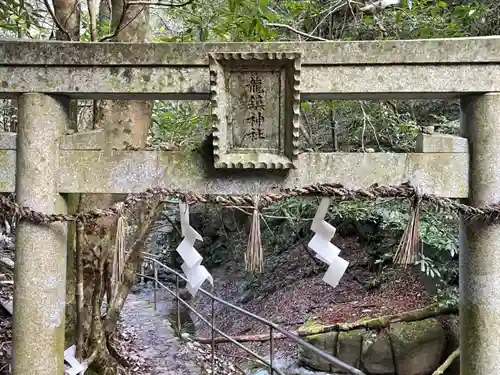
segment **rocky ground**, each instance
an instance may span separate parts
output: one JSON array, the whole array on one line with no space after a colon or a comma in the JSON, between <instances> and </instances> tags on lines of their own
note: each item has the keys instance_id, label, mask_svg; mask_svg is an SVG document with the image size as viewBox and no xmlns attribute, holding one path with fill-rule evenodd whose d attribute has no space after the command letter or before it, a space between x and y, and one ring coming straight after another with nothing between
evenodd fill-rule
<instances>
[{"instance_id":1,"label":"rocky ground","mask_svg":"<svg viewBox=\"0 0 500 375\"><path fill-rule=\"evenodd\" d=\"M390 273L381 286L373 289L367 287L373 276L368 270L368 259L361 249L355 237L338 237L332 241L343 251L339 254L350 262L350 266L337 288L332 288L321 280L325 270L319 266L302 246L298 246L279 256L279 262L270 273L265 274L258 290L253 292L254 298L247 298L249 286L244 292L245 278L242 264L229 259L222 267L211 270L215 283L215 294L219 297L235 304L255 314L278 323L290 330L294 330L306 322L319 322L323 323L348 322L367 317L398 313L425 306L429 301L429 297L418 277L409 269ZM216 304L217 324L223 331L231 335L248 335L269 332L269 328L238 312ZM286 363L292 363L297 353L297 346L288 340L277 340L274 344L274 355ZM220 344L217 350L234 359L237 364L250 356L231 344ZM248 343L244 345L269 358L269 344ZM208 317L212 306L207 298L198 298L195 306ZM198 320L197 325L197 336L210 337L211 330ZM266 261L275 263L276 257L271 255Z\"/></svg>"}]
</instances>

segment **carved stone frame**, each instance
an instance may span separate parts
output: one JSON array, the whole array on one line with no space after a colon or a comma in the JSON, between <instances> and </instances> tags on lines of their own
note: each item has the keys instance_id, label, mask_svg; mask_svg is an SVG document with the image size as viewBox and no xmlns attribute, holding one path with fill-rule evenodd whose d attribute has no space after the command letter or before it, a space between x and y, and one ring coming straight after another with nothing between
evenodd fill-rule
<instances>
[{"instance_id":1,"label":"carved stone frame","mask_svg":"<svg viewBox=\"0 0 500 375\"><path fill-rule=\"evenodd\" d=\"M300 73L301 67L300 52L287 52L275 53L209 53L209 62L212 116L214 167L219 168L252 169L289 169L294 168L298 153L298 142L300 122ZM250 149L236 152L232 150L229 138L232 134L231 124L228 120L231 100L228 84L232 73L251 72L256 74L271 71L280 73L280 90L281 94L279 100L279 126L283 134L279 149L257 150Z\"/></svg>"}]
</instances>

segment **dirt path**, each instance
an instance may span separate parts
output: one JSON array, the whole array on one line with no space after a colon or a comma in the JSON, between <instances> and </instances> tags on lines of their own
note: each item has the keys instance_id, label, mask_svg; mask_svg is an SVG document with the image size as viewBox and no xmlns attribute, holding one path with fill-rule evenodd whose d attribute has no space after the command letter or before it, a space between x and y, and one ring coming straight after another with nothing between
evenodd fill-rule
<instances>
[{"instance_id":1,"label":"dirt path","mask_svg":"<svg viewBox=\"0 0 500 375\"><path fill-rule=\"evenodd\" d=\"M141 357L145 364L150 370L143 375L191 375L200 374L200 370L187 350L183 350L184 348L181 342L175 335L167 319L167 315L170 301L159 301L158 306L158 311L154 310L152 302L152 292L150 288L146 288L138 292L129 294L122 313L122 327L126 330L131 330L136 337L133 344L137 345L139 350L137 354Z\"/></svg>"}]
</instances>

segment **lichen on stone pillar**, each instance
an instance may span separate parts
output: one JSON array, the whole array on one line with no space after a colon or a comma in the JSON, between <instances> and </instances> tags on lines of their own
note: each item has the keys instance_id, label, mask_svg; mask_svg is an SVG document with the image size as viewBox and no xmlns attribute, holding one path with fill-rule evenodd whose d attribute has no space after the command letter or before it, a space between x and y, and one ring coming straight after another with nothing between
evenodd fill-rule
<instances>
[{"instance_id":1,"label":"lichen on stone pillar","mask_svg":"<svg viewBox=\"0 0 500 375\"><path fill-rule=\"evenodd\" d=\"M472 375L485 375L500 374L500 225L478 221L465 223L466 236L461 236L460 263L460 320L461 374ZM481 95L474 95L461 100L462 119L470 145L470 178L469 203L474 206L482 206L500 202L500 93L488 93Z\"/></svg>"},{"instance_id":2,"label":"lichen on stone pillar","mask_svg":"<svg viewBox=\"0 0 500 375\"><path fill-rule=\"evenodd\" d=\"M22 218L16 230L16 257L13 328L13 375L62 375L64 370L64 347L67 223L59 223L44 225L34 224ZM59 163L59 139L68 121L68 99L36 93L22 94L19 103L19 127L17 140L16 187L17 203L45 213L64 213L66 209L65 201L58 193L57 186Z\"/></svg>"}]
</instances>

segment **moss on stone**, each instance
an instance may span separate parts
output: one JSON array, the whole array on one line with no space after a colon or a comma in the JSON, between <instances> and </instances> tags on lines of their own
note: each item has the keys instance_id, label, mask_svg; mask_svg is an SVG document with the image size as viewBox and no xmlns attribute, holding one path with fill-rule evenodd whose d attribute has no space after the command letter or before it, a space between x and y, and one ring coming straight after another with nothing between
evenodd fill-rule
<instances>
[{"instance_id":1,"label":"moss on stone","mask_svg":"<svg viewBox=\"0 0 500 375\"><path fill-rule=\"evenodd\" d=\"M9 151L7 150L0 150L0 170L4 172L0 176L0 190L3 191L9 191L13 190L13 186L9 186L11 185L10 183L11 179L9 177L11 176L11 172L9 171L10 167L10 163L8 162L12 160L12 159L9 155Z\"/></svg>"},{"instance_id":2,"label":"moss on stone","mask_svg":"<svg viewBox=\"0 0 500 375\"><path fill-rule=\"evenodd\" d=\"M410 343L426 335L430 332L441 328L440 324L437 320L432 318L419 321L403 323L398 323L394 325L391 329L394 334L396 334L399 340L404 343Z\"/></svg>"},{"instance_id":3,"label":"moss on stone","mask_svg":"<svg viewBox=\"0 0 500 375\"><path fill-rule=\"evenodd\" d=\"M324 325L316 322L310 321L306 321L302 326L297 329L298 332L303 332L305 331L314 333L315 332L319 332L326 326ZM310 338L317 335L311 335L306 337L306 339Z\"/></svg>"}]
</instances>

